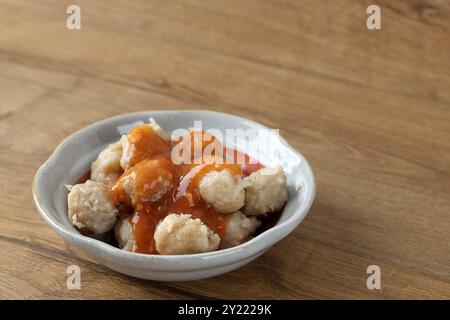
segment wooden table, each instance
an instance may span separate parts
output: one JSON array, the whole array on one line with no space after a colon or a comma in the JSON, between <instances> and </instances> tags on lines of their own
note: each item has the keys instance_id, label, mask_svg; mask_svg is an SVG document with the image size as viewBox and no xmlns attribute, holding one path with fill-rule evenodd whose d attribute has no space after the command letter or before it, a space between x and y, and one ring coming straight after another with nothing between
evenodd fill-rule
<instances>
[{"instance_id":1,"label":"wooden table","mask_svg":"<svg viewBox=\"0 0 450 320\"><path fill-rule=\"evenodd\" d=\"M257 0L197 1L193 0L151 1L75 1L81 8L81 30L67 30L66 25L66 7L74 2L50 0L30 1L0 0L0 298L115 298L138 299L180 298L357 299L450 298L450 2L437 0L385 1L347 0L329 1ZM252 119L281 130L281 134L310 161L317 179L317 197L309 215L296 231L255 261L236 271L207 280L181 283L161 283L134 279L108 270L74 248L69 248L42 220L33 204L31 186L33 175L61 140L71 133L93 122L115 115L141 110L162 110L196 108L224 111ZM65 269L72 264L80 265L82 290L67 290ZM382 30L367 30L367 6L373 3L381 6ZM366 286L368 265L378 265L381 269L381 290L369 290Z\"/></svg>"}]
</instances>

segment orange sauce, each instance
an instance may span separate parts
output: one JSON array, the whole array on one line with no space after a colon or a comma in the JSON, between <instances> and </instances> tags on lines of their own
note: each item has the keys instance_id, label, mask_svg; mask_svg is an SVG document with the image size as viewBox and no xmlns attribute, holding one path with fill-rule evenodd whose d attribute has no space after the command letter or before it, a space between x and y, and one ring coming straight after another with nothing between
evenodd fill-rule
<instances>
[{"instance_id":1,"label":"orange sauce","mask_svg":"<svg viewBox=\"0 0 450 320\"><path fill-rule=\"evenodd\" d=\"M153 128L147 125L141 125L135 127L131 129L128 135L129 142L135 147L134 151L128 165L131 167L143 160L160 156L165 158L169 154L171 149L171 145L154 131Z\"/></svg>"},{"instance_id":2,"label":"orange sauce","mask_svg":"<svg viewBox=\"0 0 450 320\"><path fill-rule=\"evenodd\" d=\"M121 216L126 216L131 213L130 220L133 231L133 252L157 254L154 239L154 232L159 221L171 213L190 214L194 218L198 218L213 231L223 238L226 231L226 215L218 212L201 198L199 192L199 184L202 178L211 171L219 171L227 169L237 176L244 176L242 165L224 162L225 149L214 136L199 131L191 132L188 137L181 138L177 141L167 141L163 139L148 125L142 125L132 129L128 136L129 141L134 147L134 152L128 166L129 167L111 188L110 195L119 209ZM188 143L187 147L191 152L190 159L192 164L187 163L176 164L172 162L171 155L172 148ZM203 152L209 147L216 147L209 157L203 157ZM128 193L131 189L132 198ZM131 185L129 179L133 180Z\"/></svg>"}]
</instances>

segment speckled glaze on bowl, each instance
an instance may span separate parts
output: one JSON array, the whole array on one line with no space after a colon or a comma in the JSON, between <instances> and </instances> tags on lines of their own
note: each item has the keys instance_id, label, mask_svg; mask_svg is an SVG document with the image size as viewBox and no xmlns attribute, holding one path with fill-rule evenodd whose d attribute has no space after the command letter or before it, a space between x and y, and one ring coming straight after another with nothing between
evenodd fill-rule
<instances>
[{"instance_id":1,"label":"speckled glaze on bowl","mask_svg":"<svg viewBox=\"0 0 450 320\"><path fill-rule=\"evenodd\" d=\"M96 259L100 263L118 272L139 278L163 281L182 281L206 278L225 273L240 267L255 259L295 229L307 214L315 195L315 183L312 170L306 160L283 139L274 135L270 137L280 150L281 164L288 178L289 199L277 224L246 243L229 249L207 253L175 256L138 254L124 251L100 241L81 235L70 223L67 217L67 193L66 184L73 184L89 170L90 163L106 145L120 139L119 128L141 121L146 122L151 116L169 133L176 129L193 127L194 121L202 120L203 129L214 128L223 132L227 129L269 129L261 124L237 116L216 112L197 110L173 110L171 111L149 111L123 115L110 118L91 125L71 135L61 143L50 157L37 171L33 184L33 195L36 206L44 220L61 236L69 243L79 248ZM264 164L270 166L270 155L263 159L258 159Z\"/></svg>"}]
</instances>

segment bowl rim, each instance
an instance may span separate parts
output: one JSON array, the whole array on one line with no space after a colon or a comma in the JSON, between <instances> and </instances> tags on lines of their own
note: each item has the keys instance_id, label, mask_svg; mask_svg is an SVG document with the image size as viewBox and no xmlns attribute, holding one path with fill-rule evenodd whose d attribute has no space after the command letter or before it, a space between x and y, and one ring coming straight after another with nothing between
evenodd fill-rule
<instances>
[{"instance_id":1,"label":"bowl rim","mask_svg":"<svg viewBox=\"0 0 450 320\"><path fill-rule=\"evenodd\" d=\"M204 253L177 255L157 255L129 252L92 238L84 236L69 229L54 219L53 214L47 212L42 206L40 201L44 196L37 188L38 183L43 177L43 172L51 168L52 164L56 163L64 146L68 145L75 137L80 136L89 131L94 130L107 124L128 117L145 117L168 113L195 113L199 115L211 115L217 118L226 117L237 122L245 122L254 127L269 129L267 126L252 120L228 113L198 109L170 109L168 110L147 110L113 116L88 125L74 132L60 142L48 159L39 167L33 179L32 192L35 205L44 221L55 231L67 241L74 242L77 247L85 245L94 247L108 254L103 257L107 259L113 257L133 260L133 263L140 263L145 264L149 262L183 262L190 261L194 263L204 259L213 259L217 261L213 265L223 265L223 263L231 263L230 258L244 251L246 257L252 256L263 250L267 249L285 237L296 228L308 213L315 197L316 189L314 174L307 160L280 135L280 143L296 155L300 160L300 166L304 167L305 174L309 176L309 191L305 195L303 209L294 210L294 214L285 221L272 227L264 232L244 243L230 248ZM166 267L163 271L170 271ZM174 271L181 268L173 268Z\"/></svg>"}]
</instances>

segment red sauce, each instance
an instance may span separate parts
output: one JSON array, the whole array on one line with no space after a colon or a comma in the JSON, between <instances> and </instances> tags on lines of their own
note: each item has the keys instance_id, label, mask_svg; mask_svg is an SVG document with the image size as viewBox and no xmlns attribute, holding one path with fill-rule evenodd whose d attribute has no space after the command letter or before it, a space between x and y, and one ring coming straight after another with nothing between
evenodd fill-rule
<instances>
[{"instance_id":1,"label":"red sauce","mask_svg":"<svg viewBox=\"0 0 450 320\"><path fill-rule=\"evenodd\" d=\"M133 230L133 252L152 254L157 254L154 239L154 232L159 221L171 213L191 214L193 218L198 218L213 231L223 238L226 231L226 215L218 212L201 198L199 192L199 182L207 174L212 171L219 171L227 169L237 176L246 176L263 167L260 163L254 161L247 155L235 150L225 148L213 135L200 131L194 131L176 141L167 141L162 138L148 125L143 125L132 128L128 135L129 142L133 145L134 150L127 169L117 181L111 185L110 195L118 208L120 217L129 217ZM188 158L192 164L183 163L179 164L172 162L171 154L173 149L186 147L182 150L190 150ZM234 156L233 160L244 159L244 164L226 163L226 154ZM89 173L80 179L79 183L85 182L89 177ZM203 153L211 154L204 158ZM127 193L131 191L132 197Z\"/></svg>"},{"instance_id":2,"label":"red sauce","mask_svg":"<svg viewBox=\"0 0 450 320\"><path fill-rule=\"evenodd\" d=\"M191 132L189 136L170 142L163 139L149 126L145 125L133 128L128 135L129 140L135 149L132 157L129 163L129 167L112 187L111 196L123 215L133 212L129 219L133 229L134 252L156 254L154 239L154 232L159 221L170 213L191 214L193 218L198 218L213 231L223 238L226 231L226 215L218 212L201 198L199 192L199 182L208 173L212 171L219 171L227 169L237 176L243 176L244 174L241 166L233 163L225 163L223 147L214 136L198 131ZM193 164L185 163L177 164L172 162L171 153L173 148L183 147L190 152L189 158ZM207 157L202 156L207 152L212 155ZM132 199L128 194L127 190L133 193ZM134 182L130 187L129 180Z\"/></svg>"}]
</instances>

